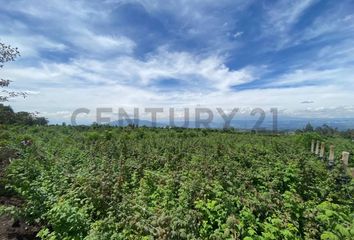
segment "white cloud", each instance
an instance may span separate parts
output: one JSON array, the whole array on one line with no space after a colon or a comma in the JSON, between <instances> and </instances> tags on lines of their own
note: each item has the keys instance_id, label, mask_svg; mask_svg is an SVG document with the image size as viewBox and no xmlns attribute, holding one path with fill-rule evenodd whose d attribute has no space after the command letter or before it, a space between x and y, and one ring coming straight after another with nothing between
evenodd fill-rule
<instances>
[{"instance_id":1,"label":"white cloud","mask_svg":"<svg viewBox=\"0 0 354 240\"><path fill-rule=\"evenodd\" d=\"M266 110L275 107L286 110L286 115L305 116L310 116L310 110L314 111L313 115L320 116L341 116L354 117L351 110L354 102L353 90L350 86L350 77L344 78L342 85L330 84L332 85L304 86L284 88L254 89L237 92L225 90L225 86L229 86L230 82L218 83L219 79L229 78L232 83L242 76L242 72L228 72L224 68L218 69L219 62L211 59L205 63L199 62L187 54L188 58L176 62L175 66L166 58L152 57L143 62L132 59L123 61L119 60L112 62L107 65L103 62L92 60L78 60L70 64L42 65L42 69L10 69L9 73L15 78L14 87L24 89L34 83L37 93L26 99L17 99L12 104L16 110L24 110L44 112L47 116L52 117L55 112L62 111L72 112L75 108L84 107L94 110L98 107L110 107L116 109L120 107L162 107L166 108L173 107L203 107L231 109L235 107L246 109L261 107ZM178 77L191 74L191 73L206 77L205 82L217 88L213 91L205 91L205 87L195 88L187 88L184 92L174 91L170 92L156 91L148 87L146 81L150 82L159 77L163 76ZM309 69L289 73L284 83L293 83L299 80L304 81L308 79L317 78L320 73ZM308 99L312 100L311 108L304 108L302 102ZM336 78L335 72L324 72L322 76L329 75ZM180 55L176 53L169 53L175 58ZM47 82L58 84L55 88ZM126 82L125 78L137 82ZM188 62L189 67L182 64ZM190 78L185 77L185 82ZM84 78L84 82L79 81Z\"/></svg>"},{"instance_id":2,"label":"white cloud","mask_svg":"<svg viewBox=\"0 0 354 240\"><path fill-rule=\"evenodd\" d=\"M186 52L171 52L162 50L142 61L129 56L124 56L106 60L88 59L75 59L68 63L43 63L37 67L12 67L7 69L6 78L23 80L25 86L50 83L65 85L90 84L129 85L144 88L157 85L156 81L163 79L176 79L182 82L185 87L190 86L184 91L197 91L213 90L228 91L231 86L237 85L255 80L254 72L255 68L250 67L239 70L232 70L225 66L222 57L216 56L211 56L204 58L190 54ZM25 79L31 82L26 83Z\"/></svg>"},{"instance_id":3,"label":"white cloud","mask_svg":"<svg viewBox=\"0 0 354 240\"><path fill-rule=\"evenodd\" d=\"M301 29L295 29L294 25L300 21L304 14L310 7L319 2L318 0L297 0L293 1L289 0L279 1L275 4L266 5L266 12L264 20L263 31L261 37L269 37L276 38L271 47L273 49L280 50L291 47L297 46L306 42L315 40L323 43L325 39L340 38L343 40L353 38L354 26L353 15L350 10L352 7L350 1L340 1L331 7L322 9L321 14L315 15L313 20L307 19L306 26L301 27Z\"/></svg>"},{"instance_id":4,"label":"white cloud","mask_svg":"<svg viewBox=\"0 0 354 240\"><path fill-rule=\"evenodd\" d=\"M211 0L166 0L161 5L158 1L148 0L106 0L106 4L112 4L112 7L118 7L123 4L130 3L140 4L153 18L157 18L165 27L173 29L173 34L178 38L198 41L205 45L203 51L210 53L225 54L227 51L240 48L241 44L235 44L232 38L228 37L228 33L235 31L236 21L235 17L257 1L251 0L246 1L242 0L221 0L217 1Z\"/></svg>"},{"instance_id":5,"label":"white cloud","mask_svg":"<svg viewBox=\"0 0 354 240\"><path fill-rule=\"evenodd\" d=\"M318 0L294 0L296 1L288 0L285 1L280 1L276 4L271 6L268 10L267 15L268 20L267 24L268 24L267 28L271 28L274 34L274 29L278 33L283 33L288 31L298 20L302 15L302 13Z\"/></svg>"},{"instance_id":6,"label":"white cloud","mask_svg":"<svg viewBox=\"0 0 354 240\"><path fill-rule=\"evenodd\" d=\"M22 12L25 16L29 16L52 22L60 21L58 23L63 23L73 19L87 19L90 17L102 17L102 11L100 11L99 4L95 4L94 6L86 1L56 0L47 1L37 0L28 1L24 0L13 0L1 5L0 8L12 12ZM69 25L65 25L62 27L70 27Z\"/></svg>"},{"instance_id":7,"label":"white cloud","mask_svg":"<svg viewBox=\"0 0 354 240\"><path fill-rule=\"evenodd\" d=\"M235 107L248 110L243 112L243 115L249 114L249 109L260 107L267 111L275 107L279 109L283 109L282 115L308 117L354 117L353 106L354 99L351 91L342 89L335 86L325 86L276 89L256 89L239 92L233 92L226 95L221 92L217 92L200 94L187 93L183 94L173 93L168 94L149 91L145 89L122 86L94 86L84 88L41 88L41 95L30 96L27 100L19 99L11 103L18 110L38 111L53 119L53 115L59 111L73 112L77 108L84 107L92 110L91 120L94 120L95 116L94 112L97 107L106 107L113 108L115 113L119 107L124 107L128 109L135 107L142 109L145 107L163 107L166 112L169 107L189 107L192 109L196 107L208 107L214 109L219 106L225 109L231 109ZM305 108L300 102L309 98L313 99L312 107ZM66 120L69 120L70 114L66 114Z\"/></svg>"},{"instance_id":8,"label":"white cloud","mask_svg":"<svg viewBox=\"0 0 354 240\"><path fill-rule=\"evenodd\" d=\"M4 70L5 77L15 80L11 85L14 89L26 91L32 94L26 99L15 99L11 104L18 110L39 111L50 117L69 117L71 111L79 107L94 109L98 107L143 107L148 106L167 107L193 107L198 106L231 108L238 107L245 109L260 107L267 109L273 107L284 109L287 114L308 114L313 111L319 114L337 116L342 115L353 116L353 75L350 67L353 61L353 49L351 39L325 47L318 51L313 62L305 66L305 60L301 59L302 65L294 66L285 66L288 72L280 76L273 76L267 89L252 89L241 91L232 91L231 87L261 79L264 72L270 73L270 69L262 66L250 66L239 69L228 68L225 50L234 49L238 46L232 37L239 38L244 32L235 32L236 10L226 16L222 15L224 9L229 9L235 6L241 10L248 7L249 1L240 1L224 0L220 1L169 1L165 4L159 4L155 1L139 0L152 16L167 16L173 15L171 21L178 26L175 30L185 39L196 37L207 43L205 48L190 52L166 47L139 58L134 55L134 51L137 47L135 41L121 34L111 35L99 27L102 19L107 24L111 8L103 10L108 4L83 1L55 1L11 1L0 8L9 12L20 12L33 20L46 23L39 26L19 20L5 19L0 28L0 38L20 48L22 53L22 60L29 62L40 57L42 51L67 52L78 52L67 62L63 63L42 59L36 59L32 64L12 63ZM292 46L329 33L334 33L339 29L343 32L352 30L352 15L347 15L337 18L343 12L336 12L331 18L328 13L321 16L303 32L292 34L291 29L315 1L307 0L297 1L283 1L268 10L264 32L271 35L275 45L282 47ZM175 79L181 83L176 89L160 90L162 79ZM305 111L303 102L309 99L313 102ZM237 51L233 59L237 62ZM211 10L218 12L211 14Z\"/></svg>"},{"instance_id":9,"label":"white cloud","mask_svg":"<svg viewBox=\"0 0 354 240\"><path fill-rule=\"evenodd\" d=\"M338 80L339 76L343 76L343 72L346 78L350 77L350 72L345 69L328 69L324 70L306 69L296 69L295 71L282 75L273 80L270 86L275 86L273 87L285 85L300 84L304 85L309 84L315 84L317 85L322 83L323 85L327 84L329 80L340 81L345 79Z\"/></svg>"},{"instance_id":10,"label":"white cloud","mask_svg":"<svg viewBox=\"0 0 354 240\"><path fill-rule=\"evenodd\" d=\"M333 10L317 17L312 24L308 26L300 36L296 39L294 44L298 44L304 41L306 41L320 37L326 35L340 34L343 35L343 40L347 38L350 34L353 35L354 27L353 15L347 15L343 17L343 13L341 9L338 10Z\"/></svg>"},{"instance_id":11,"label":"white cloud","mask_svg":"<svg viewBox=\"0 0 354 240\"><path fill-rule=\"evenodd\" d=\"M240 32L236 32L233 36L235 38L241 37L243 34L243 32L239 31Z\"/></svg>"},{"instance_id":12,"label":"white cloud","mask_svg":"<svg viewBox=\"0 0 354 240\"><path fill-rule=\"evenodd\" d=\"M50 39L44 36L40 35L30 35L25 33L5 34L0 31L0 40L5 43L10 44L13 46L18 48L21 52L21 56L24 58L28 58L39 57L39 52L42 50L46 50L60 52L67 50L67 46L62 43L57 42Z\"/></svg>"},{"instance_id":13,"label":"white cloud","mask_svg":"<svg viewBox=\"0 0 354 240\"><path fill-rule=\"evenodd\" d=\"M82 32L73 36L69 36L68 39L71 43L75 45L75 47L83 50L82 54L86 55L95 54L103 54L124 53L128 54L132 53L136 45L134 41L124 36L108 36L96 34L92 32L85 30L87 31L80 31Z\"/></svg>"},{"instance_id":14,"label":"white cloud","mask_svg":"<svg viewBox=\"0 0 354 240\"><path fill-rule=\"evenodd\" d=\"M185 52L170 52L162 50L156 55L152 55L145 61L139 61L129 57L117 62L116 69L120 69L125 76L126 79L138 79L140 84L147 85L157 80L165 78L172 78L184 81L186 85L195 85L200 88L224 90L228 90L229 87L254 80L250 69L243 69L238 71L234 71L225 66L221 57L215 56L211 56L204 58L199 56L195 56ZM195 83L187 83L191 81L195 81Z\"/></svg>"},{"instance_id":15,"label":"white cloud","mask_svg":"<svg viewBox=\"0 0 354 240\"><path fill-rule=\"evenodd\" d=\"M80 1L56 0L48 2L44 1L26 1L14 0L5 5L0 6L0 8L10 13L16 13L20 12L32 21L39 22L39 25L19 19L14 20L5 18L0 27L0 39L13 45L18 47L21 51L23 58L37 57L41 57L40 52L45 49L54 52L68 51L79 52L83 55L92 57L97 55L102 56L116 54L131 54L135 47L135 42L127 37L119 34L112 35L101 33L101 29L92 26L92 20L98 23L106 20L109 12L102 10L101 5Z\"/></svg>"}]
</instances>

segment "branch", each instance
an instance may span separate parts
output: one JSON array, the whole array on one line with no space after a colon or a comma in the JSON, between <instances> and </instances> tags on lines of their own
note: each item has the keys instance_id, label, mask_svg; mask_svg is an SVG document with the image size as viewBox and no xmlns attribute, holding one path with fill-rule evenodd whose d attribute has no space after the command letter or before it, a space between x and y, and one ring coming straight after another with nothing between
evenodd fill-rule
<instances>
[{"instance_id":1,"label":"branch","mask_svg":"<svg viewBox=\"0 0 354 240\"><path fill-rule=\"evenodd\" d=\"M11 81L10 80L0 79L0 87L8 87Z\"/></svg>"},{"instance_id":2,"label":"branch","mask_svg":"<svg viewBox=\"0 0 354 240\"><path fill-rule=\"evenodd\" d=\"M16 57L20 56L20 54L18 50L18 48L13 48L9 45L7 45L3 43L0 42L0 68L2 68L4 63L11 61L13 61L17 58Z\"/></svg>"},{"instance_id":3,"label":"branch","mask_svg":"<svg viewBox=\"0 0 354 240\"><path fill-rule=\"evenodd\" d=\"M21 96L20 97L26 98L28 94L24 92L19 92L3 90L0 92L5 94L1 96L0 97L0 102L6 102L10 99L9 98L17 97Z\"/></svg>"}]
</instances>

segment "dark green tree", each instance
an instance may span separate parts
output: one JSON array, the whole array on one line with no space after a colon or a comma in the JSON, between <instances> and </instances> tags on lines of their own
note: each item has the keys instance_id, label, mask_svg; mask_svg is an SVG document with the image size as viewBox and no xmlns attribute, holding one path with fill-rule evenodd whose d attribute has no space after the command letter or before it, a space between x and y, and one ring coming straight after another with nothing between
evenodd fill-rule
<instances>
[{"instance_id":1,"label":"dark green tree","mask_svg":"<svg viewBox=\"0 0 354 240\"><path fill-rule=\"evenodd\" d=\"M338 130L337 128L333 128L326 124L323 124L321 127L317 127L315 131L322 135L328 136L332 136L336 134L338 134Z\"/></svg>"},{"instance_id":2,"label":"dark green tree","mask_svg":"<svg viewBox=\"0 0 354 240\"><path fill-rule=\"evenodd\" d=\"M15 113L11 107L0 104L0 124L9 124L30 125L45 125L49 124L47 119L43 117L39 117L35 114L26 112L19 112Z\"/></svg>"},{"instance_id":3,"label":"dark green tree","mask_svg":"<svg viewBox=\"0 0 354 240\"><path fill-rule=\"evenodd\" d=\"M9 124L13 123L15 118L15 114L13 110L10 106L5 106L2 104L0 104L0 124Z\"/></svg>"},{"instance_id":4,"label":"dark green tree","mask_svg":"<svg viewBox=\"0 0 354 240\"><path fill-rule=\"evenodd\" d=\"M309 123L308 122L304 129L304 132L313 132L314 130L313 126Z\"/></svg>"}]
</instances>

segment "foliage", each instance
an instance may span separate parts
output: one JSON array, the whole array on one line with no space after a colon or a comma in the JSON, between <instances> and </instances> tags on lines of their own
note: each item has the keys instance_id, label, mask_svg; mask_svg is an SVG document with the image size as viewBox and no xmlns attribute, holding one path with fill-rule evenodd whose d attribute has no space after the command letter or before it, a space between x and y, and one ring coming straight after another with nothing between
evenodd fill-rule
<instances>
[{"instance_id":1,"label":"foliage","mask_svg":"<svg viewBox=\"0 0 354 240\"><path fill-rule=\"evenodd\" d=\"M349 151L354 150L354 143L345 139L323 138L312 133L291 136L279 135L269 136L228 131L188 129L117 128L106 126L97 127L47 126L25 126L3 125L0 133L7 139L3 144L16 149L18 158L8 166L5 179L7 187L26 200L26 204L21 211L26 218L43 226L39 236L43 239L84 239L88 240L109 239L349 239L353 236L354 204L353 200L354 180L340 181L344 176L338 163L331 172L324 162L309 153L309 141L313 136L329 143L335 142L337 147L344 146ZM29 146L21 146L20 142L25 138L31 140L33 144Z\"/></svg>"},{"instance_id":2,"label":"foliage","mask_svg":"<svg viewBox=\"0 0 354 240\"><path fill-rule=\"evenodd\" d=\"M49 124L47 119L43 117L39 117L32 113L24 112L17 112L16 114L10 106L5 106L2 104L0 104L0 124L10 124L31 125L45 125Z\"/></svg>"}]
</instances>

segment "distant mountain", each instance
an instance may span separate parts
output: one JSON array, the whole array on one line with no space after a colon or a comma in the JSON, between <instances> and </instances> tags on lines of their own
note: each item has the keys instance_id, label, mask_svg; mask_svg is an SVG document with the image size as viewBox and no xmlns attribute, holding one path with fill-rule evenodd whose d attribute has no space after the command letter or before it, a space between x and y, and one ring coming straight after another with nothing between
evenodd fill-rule
<instances>
[{"instance_id":1,"label":"distant mountain","mask_svg":"<svg viewBox=\"0 0 354 240\"><path fill-rule=\"evenodd\" d=\"M304 128L307 123L311 123L312 126L316 128L326 124L334 128L338 128L338 130L354 129L354 118L335 118L331 119L325 118L307 118L285 117L279 117L277 124L277 130L289 130L291 131ZM240 129L250 130L254 128L257 121L257 119L248 119L236 119L231 121L230 126L235 128ZM265 119L259 126L260 129L272 130L273 126L273 122L269 119ZM209 124L209 128L223 128L225 123L221 120L215 120ZM136 119L131 121L138 122L138 126L152 127L153 125L152 121ZM155 127L165 127L170 126L169 121L165 120L161 120L156 123ZM121 124L119 121L114 121L109 124L115 126L127 126L129 125L128 121L124 120ZM188 128L196 128L196 121L189 121ZM184 121L175 121L175 126L180 127L184 127ZM204 128L203 123L199 127Z\"/></svg>"},{"instance_id":2,"label":"distant mountain","mask_svg":"<svg viewBox=\"0 0 354 240\"><path fill-rule=\"evenodd\" d=\"M137 119L133 119L130 121L134 124L138 123L136 124L139 126L153 127L153 123L152 121ZM114 121L109 124L109 125L114 126L124 126L124 127L129 125L130 123L126 120L125 120L121 122L119 121ZM158 122L156 122L155 127L164 127L168 125Z\"/></svg>"},{"instance_id":3,"label":"distant mountain","mask_svg":"<svg viewBox=\"0 0 354 240\"><path fill-rule=\"evenodd\" d=\"M354 129L354 118L304 118L284 117L280 117L278 120L278 128L282 130L287 129L291 130L302 129L308 123L309 123L314 127L319 127L325 124L326 124L334 128L338 128L338 130L341 130Z\"/></svg>"}]
</instances>

